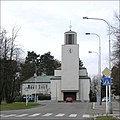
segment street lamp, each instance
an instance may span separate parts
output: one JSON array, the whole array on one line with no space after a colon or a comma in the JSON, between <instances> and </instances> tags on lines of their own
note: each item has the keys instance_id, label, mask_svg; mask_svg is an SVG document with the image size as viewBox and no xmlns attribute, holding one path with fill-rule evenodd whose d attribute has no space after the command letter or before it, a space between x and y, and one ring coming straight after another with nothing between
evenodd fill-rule
<instances>
[{"instance_id":1,"label":"street lamp","mask_svg":"<svg viewBox=\"0 0 120 120\"><path fill-rule=\"evenodd\" d=\"M100 20L104 21L106 24L107 22L107 24L109 28L109 68L111 71L111 47L110 34L110 25L106 20L99 18L93 18L83 17L83 19L87 19ZM109 107L108 105L109 109L109 113L112 114L112 108L111 95L111 85L109 85ZM111 78L111 75L110 76Z\"/></svg>"},{"instance_id":2,"label":"street lamp","mask_svg":"<svg viewBox=\"0 0 120 120\"><path fill-rule=\"evenodd\" d=\"M97 52L93 51L88 51L88 53L97 53L95 54L99 55Z\"/></svg>"},{"instance_id":3,"label":"street lamp","mask_svg":"<svg viewBox=\"0 0 120 120\"><path fill-rule=\"evenodd\" d=\"M100 102L100 106L102 104L101 99L101 40L99 35L95 33L84 33L87 35L96 35L99 39L99 54L97 53L99 57L98 64L98 71L99 85L99 90ZM94 53L91 51L89 51L89 53Z\"/></svg>"}]
</instances>

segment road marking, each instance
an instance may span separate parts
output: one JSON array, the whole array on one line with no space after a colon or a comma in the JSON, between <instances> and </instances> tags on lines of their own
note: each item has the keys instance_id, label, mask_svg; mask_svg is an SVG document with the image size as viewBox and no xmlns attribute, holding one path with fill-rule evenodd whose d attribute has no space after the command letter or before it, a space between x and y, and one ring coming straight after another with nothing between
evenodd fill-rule
<instances>
[{"instance_id":1,"label":"road marking","mask_svg":"<svg viewBox=\"0 0 120 120\"><path fill-rule=\"evenodd\" d=\"M8 115L0 115L3 117L9 117L16 116L16 114L12 114Z\"/></svg>"},{"instance_id":2,"label":"road marking","mask_svg":"<svg viewBox=\"0 0 120 120\"><path fill-rule=\"evenodd\" d=\"M42 113L36 113L34 114L28 116L30 117L34 117L40 115Z\"/></svg>"},{"instance_id":3,"label":"road marking","mask_svg":"<svg viewBox=\"0 0 120 120\"><path fill-rule=\"evenodd\" d=\"M41 116L49 116L53 114L54 113L47 113L43 115Z\"/></svg>"},{"instance_id":4,"label":"road marking","mask_svg":"<svg viewBox=\"0 0 120 120\"><path fill-rule=\"evenodd\" d=\"M55 116L60 117L61 117L65 115L65 114L60 113Z\"/></svg>"},{"instance_id":5,"label":"road marking","mask_svg":"<svg viewBox=\"0 0 120 120\"><path fill-rule=\"evenodd\" d=\"M17 117L22 117L27 115L29 114L22 114L20 115L15 116Z\"/></svg>"},{"instance_id":6,"label":"road marking","mask_svg":"<svg viewBox=\"0 0 120 120\"><path fill-rule=\"evenodd\" d=\"M88 114L86 114L81 117L84 117L89 118L91 116Z\"/></svg>"},{"instance_id":7,"label":"road marking","mask_svg":"<svg viewBox=\"0 0 120 120\"><path fill-rule=\"evenodd\" d=\"M76 114L73 114L69 115L69 117L76 117L78 115Z\"/></svg>"}]
</instances>

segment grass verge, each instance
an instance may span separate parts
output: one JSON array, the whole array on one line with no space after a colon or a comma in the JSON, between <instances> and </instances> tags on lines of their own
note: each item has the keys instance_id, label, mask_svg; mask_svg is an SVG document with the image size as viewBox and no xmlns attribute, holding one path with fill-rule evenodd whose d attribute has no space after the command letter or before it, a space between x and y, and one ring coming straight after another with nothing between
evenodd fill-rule
<instances>
[{"instance_id":1,"label":"grass verge","mask_svg":"<svg viewBox=\"0 0 120 120\"><path fill-rule=\"evenodd\" d=\"M97 120L116 120L118 119L111 116L100 116L95 119Z\"/></svg>"},{"instance_id":2,"label":"grass verge","mask_svg":"<svg viewBox=\"0 0 120 120\"><path fill-rule=\"evenodd\" d=\"M27 107L25 102L15 102L17 103L5 104L0 105L0 109L1 111L4 110L12 110L23 109L27 109L31 108L42 105L37 103L32 102L28 102L28 103Z\"/></svg>"}]
</instances>

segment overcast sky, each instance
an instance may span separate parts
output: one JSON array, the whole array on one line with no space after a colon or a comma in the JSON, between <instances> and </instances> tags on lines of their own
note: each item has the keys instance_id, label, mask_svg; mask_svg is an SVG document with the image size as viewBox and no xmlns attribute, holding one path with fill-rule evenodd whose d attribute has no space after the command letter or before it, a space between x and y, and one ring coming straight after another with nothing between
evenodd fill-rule
<instances>
[{"instance_id":1,"label":"overcast sky","mask_svg":"<svg viewBox=\"0 0 120 120\"><path fill-rule=\"evenodd\" d=\"M119 0L115 0L111 1L57 1L1 1L1 27L4 28L10 33L14 25L16 25L18 29L19 28L21 27L20 32L19 30L19 35L16 40L17 40L17 44L19 44L25 52L25 57L27 53L27 51L33 51L41 55L49 51L50 51L53 56L57 59L61 61L61 45L64 44L64 32L69 31L70 22L71 20L72 30L76 32L77 32L77 42L79 45L79 56L81 60L82 60L85 67L87 68L89 76L91 76L98 73L98 54L94 53L91 54L87 52L90 50L98 53L99 41L98 37L95 35L85 35L86 32L95 33L99 35L101 40L101 49L102 61L101 59L102 65L102 70L106 67L108 67L108 53L109 49L108 36L108 25L103 21L93 20L87 19L89 20L85 20L82 18L86 16L94 18L100 18L104 19L109 22L109 24L113 25L115 21L114 20L114 12L119 13ZM113 39L112 36L111 39Z\"/></svg>"}]
</instances>

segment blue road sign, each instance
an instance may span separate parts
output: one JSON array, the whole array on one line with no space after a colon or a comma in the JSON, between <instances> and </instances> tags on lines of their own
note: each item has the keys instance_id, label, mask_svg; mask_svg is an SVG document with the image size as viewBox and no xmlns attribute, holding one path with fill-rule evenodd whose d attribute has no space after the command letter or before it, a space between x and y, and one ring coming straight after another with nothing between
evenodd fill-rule
<instances>
[{"instance_id":1,"label":"blue road sign","mask_svg":"<svg viewBox=\"0 0 120 120\"><path fill-rule=\"evenodd\" d=\"M107 77L106 77L104 78L103 79L103 85L110 85L111 81L111 79Z\"/></svg>"}]
</instances>

